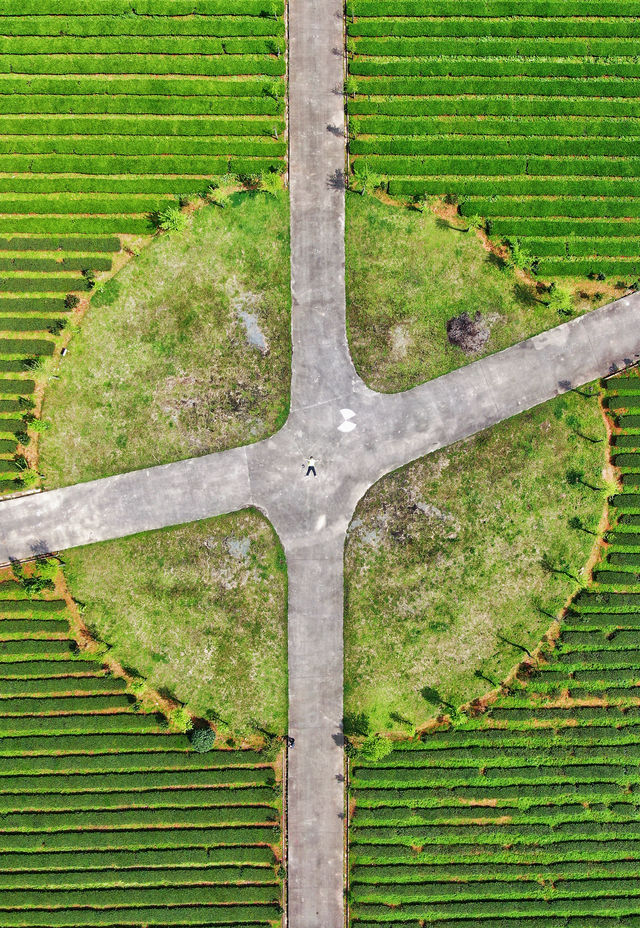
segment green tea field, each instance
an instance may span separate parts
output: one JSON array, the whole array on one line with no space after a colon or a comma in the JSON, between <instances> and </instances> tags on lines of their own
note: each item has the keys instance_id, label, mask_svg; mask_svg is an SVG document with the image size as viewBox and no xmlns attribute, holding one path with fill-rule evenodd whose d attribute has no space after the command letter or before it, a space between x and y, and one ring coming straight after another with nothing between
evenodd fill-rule
<instances>
[{"instance_id":1,"label":"green tea field","mask_svg":"<svg viewBox=\"0 0 640 928\"><path fill-rule=\"evenodd\" d=\"M369 172L387 177L392 196L443 195L459 203L462 215L482 218L492 234L520 245L541 275L582 276L599 273L628 283L637 279L640 266L640 159L638 155L640 108L640 62L636 54L640 37L640 5L637 1L519 0L347 0L349 68L348 97L351 167L357 176Z\"/></svg>"},{"instance_id":2,"label":"green tea field","mask_svg":"<svg viewBox=\"0 0 640 928\"><path fill-rule=\"evenodd\" d=\"M640 379L636 372L607 382L605 400L615 423L611 452L624 488L610 499L610 524L592 582L573 599L556 639L551 632L543 642L541 662L520 665L517 675L484 712L479 706L416 740L400 743L380 761L354 761L351 770L350 888L351 924L356 928L384 924L386 928L509 928L524 920L528 928L596 928L639 924L640 828L638 803L640 743L640 494Z\"/></svg>"},{"instance_id":3,"label":"green tea field","mask_svg":"<svg viewBox=\"0 0 640 928\"><path fill-rule=\"evenodd\" d=\"M20 435L26 432L33 382L30 373L55 352L57 339L79 298L91 289L96 273L109 271L123 235L140 235L153 231L152 215L183 197L204 192L219 174L254 175L283 168L286 148L284 113L285 35L282 0L145 0L133 6L124 0L24 0L7 0L0 10L0 386L0 447L0 490L20 489L20 465L13 460Z\"/></svg>"},{"instance_id":4,"label":"green tea field","mask_svg":"<svg viewBox=\"0 0 640 928\"><path fill-rule=\"evenodd\" d=\"M280 924L281 884L278 859L280 844L280 792L273 767L262 755L248 750L216 749L198 754L185 735L170 733L164 715L143 709L127 690L125 680L112 675L97 657L78 650L70 635L64 599L27 599L21 583L8 579L0 584L0 924L6 928L76 928L80 926L129 926L135 928L250 924L259 928Z\"/></svg>"}]
</instances>

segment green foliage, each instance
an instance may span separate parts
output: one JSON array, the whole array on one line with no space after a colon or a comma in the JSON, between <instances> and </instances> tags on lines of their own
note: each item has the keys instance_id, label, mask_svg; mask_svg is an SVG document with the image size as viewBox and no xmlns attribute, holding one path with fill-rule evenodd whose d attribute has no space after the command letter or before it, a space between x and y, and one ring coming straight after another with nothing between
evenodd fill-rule
<instances>
[{"instance_id":1,"label":"green foliage","mask_svg":"<svg viewBox=\"0 0 640 928\"><path fill-rule=\"evenodd\" d=\"M263 766L263 758L254 751L209 751L206 755L190 750L185 735L171 734L157 714L133 706L122 679L110 676L99 662L73 656L74 644L69 638L64 601L25 598L23 586L9 580L0 584L3 621L0 738L3 777L0 811L7 828L0 837L0 849L7 867L4 889L7 899L19 893L21 906L48 906L54 892L57 904L46 917L51 924L63 926L75 898L88 892L104 913L124 893L134 917L157 926L166 918L167 904L184 924L230 918L245 923L278 918L282 878L276 878L274 847L281 843L279 792L272 768ZM39 558L33 567L14 567L22 583L33 568L41 577L57 568L56 560ZM139 873L153 871L153 881L140 883ZM93 922L106 925L110 919L97 915ZM182 877L187 871L194 884L186 886ZM13 925L13 914L3 922Z\"/></svg>"},{"instance_id":2,"label":"green foliage","mask_svg":"<svg viewBox=\"0 0 640 928\"><path fill-rule=\"evenodd\" d=\"M259 177L259 185L261 190L273 196L277 196L282 190L283 184L282 179L282 175L276 172L270 171L263 171Z\"/></svg>"},{"instance_id":3,"label":"green foliage","mask_svg":"<svg viewBox=\"0 0 640 928\"><path fill-rule=\"evenodd\" d=\"M573 311L573 296L571 291L564 287L555 287L550 294L547 304L550 309L562 315L572 315Z\"/></svg>"},{"instance_id":4,"label":"green foliage","mask_svg":"<svg viewBox=\"0 0 640 928\"><path fill-rule=\"evenodd\" d=\"M474 718L459 718L455 727L437 727L415 740L399 743L383 759L364 758L352 763L350 780L355 811L350 828L351 912L357 919L385 916L391 906L404 917L437 922L445 912L454 922L474 917L502 925L505 899L514 912L547 922L551 914L596 924L602 915L600 890L609 893L608 913L624 908L627 917L637 917L638 905L626 892L639 870L629 853L638 833L634 794L639 784L640 730L636 682L640 658L640 594L624 590L637 582L640 551L620 551L639 535L640 513L609 516L607 561L621 570L596 570L595 584L576 594L564 618L558 639L534 672L522 676ZM640 381L636 373L607 380L608 403L636 389ZM602 591L597 584L604 582L614 589Z\"/></svg>"},{"instance_id":5,"label":"green foliage","mask_svg":"<svg viewBox=\"0 0 640 928\"><path fill-rule=\"evenodd\" d=\"M179 205L171 205L155 213L152 218L153 224L159 229L166 232L182 232L186 229L188 222L188 215L180 209Z\"/></svg>"},{"instance_id":6,"label":"green foliage","mask_svg":"<svg viewBox=\"0 0 640 928\"><path fill-rule=\"evenodd\" d=\"M191 730L190 738L190 742L193 749L199 753L207 753L215 748L216 734L214 730L210 728L195 728Z\"/></svg>"},{"instance_id":7,"label":"green foliage","mask_svg":"<svg viewBox=\"0 0 640 928\"><path fill-rule=\"evenodd\" d=\"M637 88L640 66L632 54L635 13L632 5L587 21L574 3L530 7L528 16L510 3L463 5L456 14L433 3L388 4L354 0L348 25L349 72L347 91L351 133L351 163L356 176L365 162L371 172L389 176L389 193L400 196L437 195L452 192L475 197L463 205L468 214L491 219L493 233L507 239L547 236L539 251L520 243L523 254L512 255L516 267L529 267L532 257L541 259L535 270L541 275L584 276L593 271L619 275L628 282L638 275L633 261L640 252L622 243L622 237L637 233L605 221L614 216L627 221L638 217L638 201L628 192L640 183L640 168L627 123L640 117ZM585 236L585 218L600 220L597 232L587 232L602 239L591 251L572 253L568 218L576 218L576 234Z\"/></svg>"},{"instance_id":8,"label":"green foliage","mask_svg":"<svg viewBox=\"0 0 640 928\"><path fill-rule=\"evenodd\" d=\"M363 762L376 762L381 760L389 754L393 748L393 743L389 739L374 735L366 738L363 743L358 752L358 758Z\"/></svg>"},{"instance_id":9,"label":"green foliage","mask_svg":"<svg viewBox=\"0 0 640 928\"><path fill-rule=\"evenodd\" d=\"M44 420L37 418L34 416L26 416L25 420L28 424L29 429L37 433L43 433L49 431L51 427L51 422L48 420Z\"/></svg>"},{"instance_id":10,"label":"green foliage","mask_svg":"<svg viewBox=\"0 0 640 928\"><path fill-rule=\"evenodd\" d=\"M170 720L173 727L177 730L185 733L191 730L193 726L193 720L191 714L186 707L182 706L173 711L170 716Z\"/></svg>"},{"instance_id":11,"label":"green foliage","mask_svg":"<svg viewBox=\"0 0 640 928\"><path fill-rule=\"evenodd\" d=\"M28 467L20 473L20 483L26 490L30 490L33 487L37 486L40 481L40 475L36 469L35 471L32 467Z\"/></svg>"},{"instance_id":12,"label":"green foliage","mask_svg":"<svg viewBox=\"0 0 640 928\"><path fill-rule=\"evenodd\" d=\"M522 270L528 267L532 261L532 257L526 250L518 239L515 239L509 242L510 250L508 256L508 263L509 265Z\"/></svg>"}]
</instances>

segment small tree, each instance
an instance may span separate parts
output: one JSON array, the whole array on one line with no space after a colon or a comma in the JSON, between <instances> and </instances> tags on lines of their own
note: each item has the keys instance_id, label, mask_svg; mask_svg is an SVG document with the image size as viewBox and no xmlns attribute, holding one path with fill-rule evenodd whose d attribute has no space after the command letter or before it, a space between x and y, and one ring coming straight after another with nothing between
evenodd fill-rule
<instances>
[{"instance_id":1,"label":"small tree","mask_svg":"<svg viewBox=\"0 0 640 928\"><path fill-rule=\"evenodd\" d=\"M531 264L532 260L532 256L522 247L518 239L509 240L510 251L507 260L507 265L522 270Z\"/></svg>"},{"instance_id":2,"label":"small tree","mask_svg":"<svg viewBox=\"0 0 640 928\"><path fill-rule=\"evenodd\" d=\"M72 293L68 293L65 297L64 304L67 309L73 309L78 306L80 301L78 296Z\"/></svg>"},{"instance_id":3,"label":"small tree","mask_svg":"<svg viewBox=\"0 0 640 928\"><path fill-rule=\"evenodd\" d=\"M39 419L32 415L25 417L25 421L28 423L28 427L33 431L39 433L43 433L49 431L51 427L51 421Z\"/></svg>"},{"instance_id":4,"label":"small tree","mask_svg":"<svg viewBox=\"0 0 640 928\"><path fill-rule=\"evenodd\" d=\"M60 562L58 559L51 557L39 557L36 562L36 568L38 575L46 580L55 581L60 569Z\"/></svg>"},{"instance_id":5,"label":"small tree","mask_svg":"<svg viewBox=\"0 0 640 928\"><path fill-rule=\"evenodd\" d=\"M360 167L356 166L355 173L356 177L360 184L360 194L363 196L371 192L375 189L383 186L386 182L385 177L373 171L366 162Z\"/></svg>"},{"instance_id":6,"label":"small tree","mask_svg":"<svg viewBox=\"0 0 640 928\"><path fill-rule=\"evenodd\" d=\"M34 468L27 468L20 473L17 483L19 482L26 490L33 487L40 481L40 475Z\"/></svg>"},{"instance_id":7,"label":"small tree","mask_svg":"<svg viewBox=\"0 0 640 928\"><path fill-rule=\"evenodd\" d=\"M571 291L566 288L555 286L550 293L549 298L545 304L551 309L562 315L572 315L573 311L573 303Z\"/></svg>"},{"instance_id":8,"label":"small tree","mask_svg":"<svg viewBox=\"0 0 640 928\"><path fill-rule=\"evenodd\" d=\"M194 750L200 753L205 753L213 749L216 741L216 734L214 730L210 728L198 728L192 730L190 734L190 743Z\"/></svg>"},{"instance_id":9,"label":"small tree","mask_svg":"<svg viewBox=\"0 0 640 928\"><path fill-rule=\"evenodd\" d=\"M57 335L61 333L67 325L67 319L58 318L53 321L48 327L48 332L53 335Z\"/></svg>"},{"instance_id":10,"label":"small tree","mask_svg":"<svg viewBox=\"0 0 640 928\"><path fill-rule=\"evenodd\" d=\"M95 286L96 281L95 272L91 268L82 268L82 274L87 283L87 289L92 290Z\"/></svg>"}]
</instances>

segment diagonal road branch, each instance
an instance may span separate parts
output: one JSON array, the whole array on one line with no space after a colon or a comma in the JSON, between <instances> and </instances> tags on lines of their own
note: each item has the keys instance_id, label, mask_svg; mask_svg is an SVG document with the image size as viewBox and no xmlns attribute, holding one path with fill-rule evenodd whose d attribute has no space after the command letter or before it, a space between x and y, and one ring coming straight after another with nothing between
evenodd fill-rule
<instances>
[{"instance_id":1,"label":"diagonal road branch","mask_svg":"<svg viewBox=\"0 0 640 928\"><path fill-rule=\"evenodd\" d=\"M250 446L3 502L0 506L0 563L201 519L255 505L270 518L285 548L288 570L289 672L289 730L296 742L289 759L288 806L288 928L344 928L343 866L344 763L341 726L343 713L343 552L346 529L358 501L375 480L401 465L640 359L640 294L632 296L402 394L382 395L369 390L356 374L348 351L345 321L344 250L344 204L343 11L338 0L297 0L290 4L290 149L292 330L293 348L291 413L283 429L270 439ZM305 454L316 457L319 477L304 477L301 465Z\"/></svg>"}]
</instances>

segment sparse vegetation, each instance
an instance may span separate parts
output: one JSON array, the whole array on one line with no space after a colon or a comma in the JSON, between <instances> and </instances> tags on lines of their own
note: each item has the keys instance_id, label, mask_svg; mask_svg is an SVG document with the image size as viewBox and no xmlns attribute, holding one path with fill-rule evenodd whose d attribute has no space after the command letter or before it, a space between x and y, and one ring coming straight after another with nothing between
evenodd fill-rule
<instances>
[{"instance_id":1,"label":"sparse vegetation","mask_svg":"<svg viewBox=\"0 0 640 928\"><path fill-rule=\"evenodd\" d=\"M232 193L232 208L224 211L205 205L188 219L188 228L178 236L162 236L96 292L80 331L70 343L69 357L46 393L42 418L52 426L41 438L41 466L48 488L214 451L265 437L277 430L288 407L290 360L289 224L286 193L270 196L260 193ZM264 335L267 352L249 343L242 314L250 313Z\"/></svg>"},{"instance_id":2,"label":"sparse vegetation","mask_svg":"<svg viewBox=\"0 0 640 928\"><path fill-rule=\"evenodd\" d=\"M605 434L596 395L582 395L572 392L456 445L420 460L376 483L357 507L346 552L345 705L351 716L365 715L373 733L384 730L412 731L444 708L448 713L490 688L486 678L500 682L528 649L532 650L582 579L581 569L587 560L607 492L602 477L605 443L585 441L575 430L599 438Z\"/></svg>"},{"instance_id":3,"label":"sparse vegetation","mask_svg":"<svg viewBox=\"0 0 640 928\"><path fill-rule=\"evenodd\" d=\"M84 620L99 639L109 644L116 659L148 680L150 685L177 698L193 715L214 720L234 737L254 733L260 728L280 734L286 732L287 706L286 607L286 578L279 543L269 523L254 510L69 551L65 555L65 574L75 597L84 604ZM188 713L172 720L184 731L191 718Z\"/></svg>"}]
</instances>

